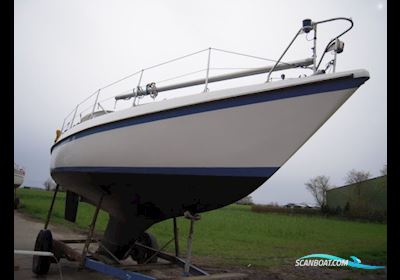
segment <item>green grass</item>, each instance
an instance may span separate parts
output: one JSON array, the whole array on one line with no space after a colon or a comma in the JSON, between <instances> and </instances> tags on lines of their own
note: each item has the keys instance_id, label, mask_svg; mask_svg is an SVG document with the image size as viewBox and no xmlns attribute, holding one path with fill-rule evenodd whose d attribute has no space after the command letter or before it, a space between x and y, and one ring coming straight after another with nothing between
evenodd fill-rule
<instances>
[{"instance_id":1,"label":"green grass","mask_svg":"<svg viewBox=\"0 0 400 280\"><path fill-rule=\"evenodd\" d=\"M198 256L210 257L217 264L225 264L267 266L293 264L298 257L313 253L325 253L347 258L352 255L356 256L367 264L386 264L387 252L387 225L381 224L346 221L321 217L272 213L256 213L251 211L249 206L231 205L220 209L200 214L202 219L195 224L195 229L193 247L193 255ZM53 192L23 189L19 189L18 192L22 205L21 211L45 220ZM76 225L63 220L65 193L59 193L50 222L65 224L66 226L87 229L94 211L94 207L85 203L80 203ZM172 238L172 220L168 220L152 226L149 231L155 234L161 246ZM189 225L189 221L183 218L178 218L181 252L185 251ZM107 213L101 211L96 227L97 232L104 231L108 218ZM167 247L167 251L173 251L173 242Z\"/></svg>"},{"instance_id":2,"label":"green grass","mask_svg":"<svg viewBox=\"0 0 400 280\"><path fill-rule=\"evenodd\" d=\"M17 195L20 199L21 202L20 211L38 219L45 220L47 217L47 213L51 203L54 192L31 189L22 189L17 189ZM72 223L68 221L64 220L65 192L58 192L51 218L51 223L63 224L64 225L73 228L88 230L92 217L94 213L95 207L86 203L80 203L78 210L76 223ZM106 227L108 219L108 214L104 211L101 210L96 224L96 230L102 232Z\"/></svg>"}]
</instances>

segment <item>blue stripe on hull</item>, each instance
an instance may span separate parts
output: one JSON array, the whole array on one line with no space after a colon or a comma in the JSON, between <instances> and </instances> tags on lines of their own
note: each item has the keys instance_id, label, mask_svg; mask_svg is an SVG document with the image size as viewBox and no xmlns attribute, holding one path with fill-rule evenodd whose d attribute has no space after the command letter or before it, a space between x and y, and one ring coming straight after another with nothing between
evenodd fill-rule
<instances>
[{"instance_id":1,"label":"blue stripe on hull","mask_svg":"<svg viewBox=\"0 0 400 280\"><path fill-rule=\"evenodd\" d=\"M66 173L70 172L93 173L102 173L137 174L146 174L169 175L181 175L204 176L219 176L242 177L271 177L280 167L239 167L235 168L215 167L209 168L187 167L188 168L182 167L59 167L51 170L52 173Z\"/></svg>"},{"instance_id":2,"label":"blue stripe on hull","mask_svg":"<svg viewBox=\"0 0 400 280\"><path fill-rule=\"evenodd\" d=\"M233 97L226 99L213 101L176 108L134 117L100 125L95 127L92 127L72 135L64 139L53 145L52 150L61 144L65 143L93 134L104 131L130 126L166 119L216 110L253 104L301 96L328 92L358 87L368 79L364 77L355 79L351 76L316 83L294 86L287 88L267 91L243 96Z\"/></svg>"}]
</instances>

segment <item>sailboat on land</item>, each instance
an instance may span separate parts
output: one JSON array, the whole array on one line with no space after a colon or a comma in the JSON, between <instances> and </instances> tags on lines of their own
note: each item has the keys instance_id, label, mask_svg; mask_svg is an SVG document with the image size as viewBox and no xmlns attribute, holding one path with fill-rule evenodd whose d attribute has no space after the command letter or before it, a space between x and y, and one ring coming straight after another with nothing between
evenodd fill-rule
<instances>
[{"instance_id":1,"label":"sailboat on land","mask_svg":"<svg viewBox=\"0 0 400 280\"><path fill-rule=\"evenodd\" d=\"M149 82L143 89L140 85L143 72L139 72L140 82L134 90L114 97L115 102L129 102L145 96L155 97L163 92L203 85L206 90L197 94L159 101L137 106L132 106L123 110L105 110L99 102L100 89L91 96L95 99L91 112L82 117L77 106L66 119L51 150L51 174L55 181L70 192L95 205L105 193L101 208L109 213L110 219L101 243L120 260L125 257L131 245L142 236L149 227L156 223L174 217L182 216L185 212L198 213L215 209L228 205L250 194L264 183L315 133L356 90L369 79L369 73L364 69L336 72L337 55L343 51L344 43L338 39L353 27L353 22L346 18L336 18L318 22L304 20L303 25L276 63L270 66L210 77L207 69L205 78L162 86ZM328 43L318 63L316 53L317 25L334 20L347 20L351 26ZM290 62L282 62L282 58L298 36L314 32L313 57ZM260 74L264 74L264 79L259 83L213 91L208 89L209 84L217 82ZM311 75L272 81L271 74L281 70L300 69L311 71ZM319 69L325 53L333 52L333 58L324 70Z\"/></svg>"}]
</instances>

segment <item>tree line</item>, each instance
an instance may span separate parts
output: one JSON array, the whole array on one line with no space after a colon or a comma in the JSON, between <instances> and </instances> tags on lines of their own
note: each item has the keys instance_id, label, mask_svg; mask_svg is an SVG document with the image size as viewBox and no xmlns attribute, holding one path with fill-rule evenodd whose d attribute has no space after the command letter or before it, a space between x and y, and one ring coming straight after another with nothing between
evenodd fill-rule
<instances>
[{"instance_id":1,"label":"tree line","mask_svg":"<svg viewBox=\"0 0 400 280\"><path fill-rule=\"evenodd\" d=\"M306 188L312 195L314 199L318 206L322 208L326 207L326 201L327 191L335 187L329 183L330 178L324 175L320 175L310 179L309 181L305 183ZM347 185L356 183L364 181L371 177L371 173L367 171L357 170L353 169L347 173L345 179L345 184ZM386 163L380 171L382 176L387 175L387 165Z\"/></svg>"}]
</instances>

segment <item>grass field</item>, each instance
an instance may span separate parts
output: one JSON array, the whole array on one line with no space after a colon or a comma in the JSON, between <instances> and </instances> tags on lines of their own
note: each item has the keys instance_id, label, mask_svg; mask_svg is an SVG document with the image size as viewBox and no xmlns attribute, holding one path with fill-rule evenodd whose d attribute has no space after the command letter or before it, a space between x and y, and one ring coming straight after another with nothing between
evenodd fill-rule
<instances>
[{"instance_id":1,"label":"grass field","mask_svg":"<svg viewBox=\"0 0 400 280\"><path fill-rule=\"evenodd\" d=\"M316 253L322 253L336 255L347 259L351 256L357 256L364 263L381 264L386 265L387 251L387 226L384 224L366 223L338 220L330 218L272 213L256 213L251 211L249 206L231 205L220 209L200 214L203 218L195 224L195 229L193 247L193 254L196 256L211 257L214 263L227 264L264 266L271 266L287 264L294 264L296 259L307 254ZM45 220L53 192L28 189L17 189L22 205L20 211ZM59 193L51 219L51 223L58 223L87 230L95 207L84 203L80 203L76 225L63 220L65 193ZM149 231L155 234L160 246L172 238L172 220L168 220L152 226ZM189 223L186 219L178 218L181 251L185 252ZM105 230L108 218L107 213L101 211L96 226L97 233ZM173 243L167 247L167 251L173 251Z\"/></svg>"}]
</instances>

